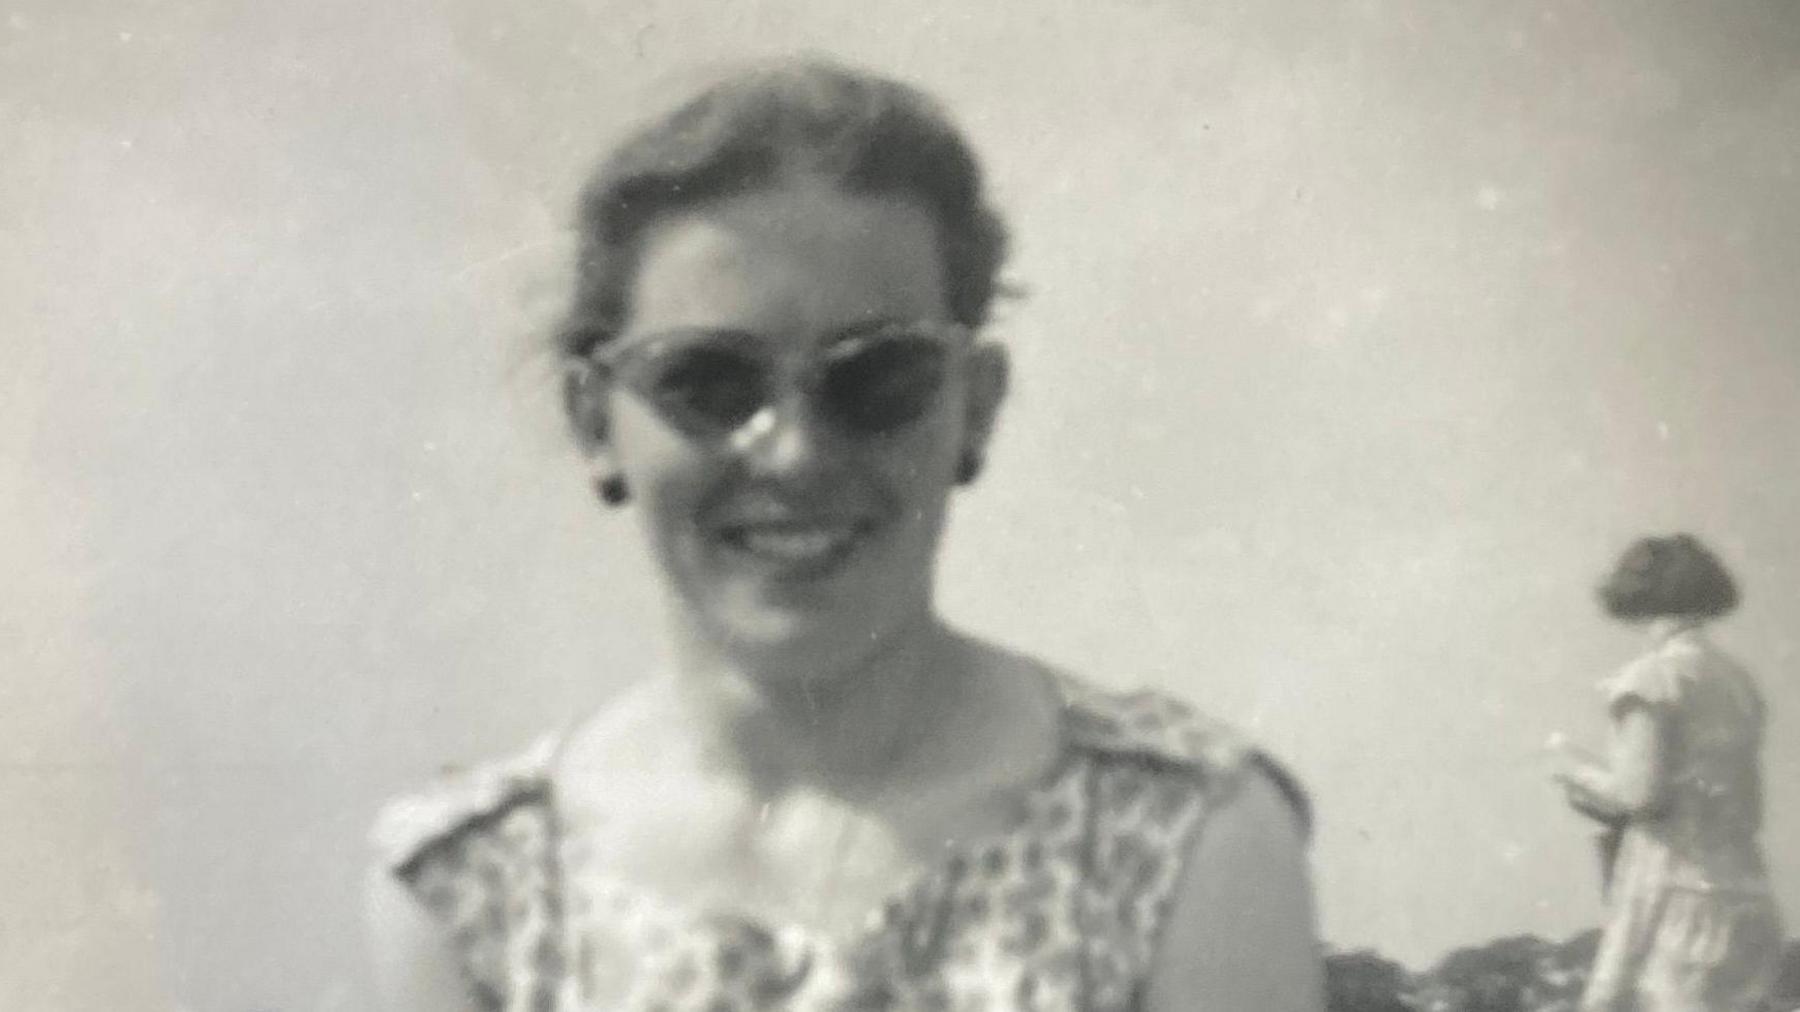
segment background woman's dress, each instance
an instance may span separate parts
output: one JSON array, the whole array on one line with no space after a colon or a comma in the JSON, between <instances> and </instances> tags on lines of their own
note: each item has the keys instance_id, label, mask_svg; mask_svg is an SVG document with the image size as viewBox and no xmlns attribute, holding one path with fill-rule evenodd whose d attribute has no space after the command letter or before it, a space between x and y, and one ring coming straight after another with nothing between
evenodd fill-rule
<instances>
[{"instance_id":1,"label":"background woman's dress","mask_svg":"<svg viewBox=\"0 0 1800 1012\"><path fill-rule=\"evenodd\" d=\"M1771 894L1758 841L1762 803L1759 759L1765 724L1764 704L1748 672L1713 646L1696 626L1679 627L1654 650L1602 683L1615 718L1635 704L1657 711L1667 731L1667 788L1658 811L1627 825L1618 853L1609 895L1609 916L1583 1005L1588 1009L1676 1009L1715 1012L1757 1008L1773 978L1782 942L1782 925Z\"/></svg>"}]
</instances>

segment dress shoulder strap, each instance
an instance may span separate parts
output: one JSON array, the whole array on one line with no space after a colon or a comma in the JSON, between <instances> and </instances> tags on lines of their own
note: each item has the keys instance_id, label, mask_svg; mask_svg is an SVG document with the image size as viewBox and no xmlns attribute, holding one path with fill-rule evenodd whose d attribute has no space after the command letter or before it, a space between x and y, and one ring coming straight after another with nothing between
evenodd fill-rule
<instances>
[{"instance_id":1,"label":"dress shoulder strap","mask_svg":"<svg viewBox=\"0 0 1800 1012\"><path fill-rule=\"evenodd\" d=\"M446 769L443 774L425 786L391 800L381 808L370 837L379 860L387 868L405 877L406 870L435 848L484 825L499 821L520 804L545 801L548 791L550 765L560 744L560 735L546 735L521 752L468 767Z\"/></svg>"},{"instance_id":2,"label":"dress shoulder strap","mask_svg":"<svg viewBox=\"0 0 1800 1012\"><path fill-rule=\"evenodd\" d=\"M1102 689L1071 676L1058 674L1057 681L1064 698L1069 742L1076 748L1131 757L1158 765L1189 770L1200 778L1216 806L1229 798L1248 776L1260 774L1272 781L1286 798L1303 828L1310 834L1312 815L1310 800L1297 779L1286 768L1231 725L1203 713L1174 696L1151 690L1121 692Z\"/></svg>"},{"instance_id":3,"label":"dress shoulder strap","mask_svg":"<svg viewBox=\"0 0 1800 1012\"><path fill-rule=\"evenodd\" d=\"M412 893L428 914L445 928L477 1008L487 1010L554 1007L555 975L546 975L535 960L554 929L554 815L551 809L550 770L562 736L552 734L520 753L460 770L449 771L425 787L387 803L376 821L371 838L382 866Z\"/></svg>"}]
</instances>

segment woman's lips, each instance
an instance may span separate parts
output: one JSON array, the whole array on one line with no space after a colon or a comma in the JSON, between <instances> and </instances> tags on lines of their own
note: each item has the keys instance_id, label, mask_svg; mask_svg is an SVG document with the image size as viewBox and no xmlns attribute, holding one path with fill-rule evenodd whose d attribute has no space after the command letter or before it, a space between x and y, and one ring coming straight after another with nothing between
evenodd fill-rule
<instances>
[{"instance_id":1,"label":"woman's lips","mask_svg":"<svg viewBox=\"0 0 1800 1012\"><path fill-rule=\"evenodd\" d=\"M872 523L843 520L781 520L723 524L717 530L717 539L734 555L786 576L817 576L834 569L857 548L874 527Z\"/></svg>"}]
</instances>

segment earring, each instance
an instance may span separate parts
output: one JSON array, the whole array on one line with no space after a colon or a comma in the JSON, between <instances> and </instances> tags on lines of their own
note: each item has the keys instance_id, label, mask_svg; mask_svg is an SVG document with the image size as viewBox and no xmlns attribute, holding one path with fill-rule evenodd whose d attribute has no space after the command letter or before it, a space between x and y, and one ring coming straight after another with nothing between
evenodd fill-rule
<instances>
[{"instance_id":1,"label":"earring","mask_svg":"<svg viewBox=\"0 0 1800 1012\"><path fill-rule=\"evenodd\" d=\"M954 474L955 482L960 485L967 485L972 483L981 473L984 463L983 458L979 451L972 449L966 449L958 461Z\"/></svg>"},{"instance_id":2,"label":"earring","mask_svg":"<svg viewBox=\"0 0 1800 1012\"><path fill-rule=\"evenodd\" d=\"M595 487L598 497L606 506L617 507L628 501L630 495L628 486L623 476L616 473L610 473L596 480Z\"/></svg>"}]
</instances>

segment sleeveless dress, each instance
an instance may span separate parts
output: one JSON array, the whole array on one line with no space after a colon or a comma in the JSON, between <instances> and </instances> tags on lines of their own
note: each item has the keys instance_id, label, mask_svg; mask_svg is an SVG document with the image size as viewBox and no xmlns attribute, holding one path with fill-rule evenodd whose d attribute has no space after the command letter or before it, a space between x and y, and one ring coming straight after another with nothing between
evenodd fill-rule
<instances>
[{"instance_id":1,"label":"sleeveless dress","mask_svg":"<svg viewBox=\"0 0 1800 1012\"><path fill-rule=\"evenodd\" d=\"M897 887L849 939L815 937L803 928L677 905L584 867L579 840L564 837L548 775L559 743L550 737L519 757L478 768L387 805L374 839L388 866L447 932L478 1008L503 1012L783 1010L1024 1010L1112 1012L1137 1008L1185 856L1213 814L1257 772L1274 779L1306 825L1306 800L1293 780L1232 730L1159 693L1111 694L1062 678L1064 753L1055 773L1027 796L1022 819L1012 830L948 850L944 860Z\"/></svg>"},{"instance_id":2,"label":"sleeveless dress","mask_svg":"<svg viewBox=\"0 0 1800 1012\"><path fill-rule=\"evenodd\" d=\"M1653 815L1630 822L1619 847L1609 897L1609 915L1582 1006L1589 1010L1700 1010L1718 1012L1758 1009L1773 979L1783 941L1782 925L1771 893L1758 840L1762 803L1759 757L1765 722L1763 702L1748 672L1713 646L1695 626L1677 628L1659 647L1601 683L1616 719L1632 706L1646 706L1660 716L1668 736L1666 803Z\"/></svg>"}]
</instances>

